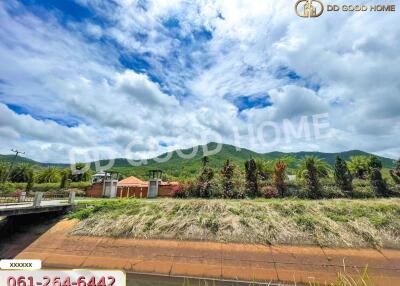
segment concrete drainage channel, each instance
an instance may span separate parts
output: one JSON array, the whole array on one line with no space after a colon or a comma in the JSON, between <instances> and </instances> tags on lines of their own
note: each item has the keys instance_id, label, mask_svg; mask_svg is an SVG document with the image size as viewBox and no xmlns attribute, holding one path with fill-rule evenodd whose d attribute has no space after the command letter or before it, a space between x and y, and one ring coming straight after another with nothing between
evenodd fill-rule
<instances>
[{"instance_id":1,"label":"concrete drainage channel","mask_svg":"<svg viewBox=\"0 0 400 286\"><path fill-rule=\"evenodd\" d=\"M130 272L126 274L127 281L126 286L295 286L304 286L309 284L292 284L272 282L260 282L248 281L215 279L211 278L188 277L186 276L174 276L158 274L154 274L136 273Z\"/></svg>"}]
</instances>

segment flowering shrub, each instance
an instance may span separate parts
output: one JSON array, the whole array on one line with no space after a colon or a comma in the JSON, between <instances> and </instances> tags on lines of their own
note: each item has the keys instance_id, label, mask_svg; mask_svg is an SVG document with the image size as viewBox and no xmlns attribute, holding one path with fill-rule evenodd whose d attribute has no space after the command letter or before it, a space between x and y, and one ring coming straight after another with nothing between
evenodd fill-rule
<instances>
[{"instance_id":1,"label":"flowering shrub","mask_svg":"<svg viewBox=\"0 0 400 286\"><path fill-rule=\"evenodd\" d=\"M263 197L268 198L273 198L278 196L276 189L273 186L269 185L262 185L261 187L260 185L261 192Z\"/></svg>"},{"instance_id":2,"label":"flowering shrub","mask_svg":"<svg viewBox=\"0 0 400 286\"><path fill-rule=\"evenodd\" d=\"M179 198L186 198L187 196L186 192L185 191L183 186L181 185L176 185L172 186L172 197Z\"/></svg>"}]
</instances>

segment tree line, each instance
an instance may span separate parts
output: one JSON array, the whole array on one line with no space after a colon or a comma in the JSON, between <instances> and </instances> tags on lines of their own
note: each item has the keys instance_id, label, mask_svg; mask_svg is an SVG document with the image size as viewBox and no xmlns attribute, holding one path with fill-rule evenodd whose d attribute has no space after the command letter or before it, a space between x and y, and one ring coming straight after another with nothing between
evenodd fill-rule
<instances>
[{"instance_id":1,"label":"tree line","mask_svg":"<svg viewBox=\"0 0 400 286\"><path fill-rule=\"evenodd\" d=\"M25 191L30 191L35 184L56 183L60 183L60 189L67 187L68 182L82 182L89 181L91 177L91 172L78 172L84 169L84 164L76 163L76 168L77 172L73 173L69 168L62 169L54 167L48 167L44 168L25 163L21 163L17 165L11 169L9 164L1 161L0 166L0 182L4 184L4 183L8 182L15 183L26 183Z\"/></svg>"},{"instance_id":2,"label":"tree line","mask_svg":"<svg viewBox=\"0 0 400 286\"><path fill-rule=\"evenodd\" d=\"M249 159L244 164L244 173L228 159L220 170L216 171L210 167L208 157L202 157L202 166L196 179L188 182L173 191L173 197L197 197L208 198L212 197L231 198L283 197L292 196L300 196L312 199L319 199L333 197L346 197L351 198L360 197L359 188L368 188L371 196L387 197L400 195L399 189L400 181L400 160L395 161L395 167L389 173L395 185L389 184L382 174L382 163L377 156L355 156L346 161L337 156L333 168L324 160L313 156L306 156L299 163L294 173L289 181L288 165L293 163L293 158L287 157L271 161ZM293 188L302 191L293 194ZM356 180L356 186L353 185Z\"/></svg>"}]
</instances>

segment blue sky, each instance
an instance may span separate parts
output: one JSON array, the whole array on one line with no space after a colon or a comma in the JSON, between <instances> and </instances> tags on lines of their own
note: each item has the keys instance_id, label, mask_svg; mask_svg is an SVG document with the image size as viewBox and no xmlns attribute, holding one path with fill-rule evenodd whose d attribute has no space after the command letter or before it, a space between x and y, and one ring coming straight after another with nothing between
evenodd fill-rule
<instances>
[{"instance_id":1,"label":"blue sky","mask_svg":"<svg viewBox=\"0 0 400 286\"><path fill-rule=\"evenodd\" d=\"M261 152L315 150L326 152L360 149L395 158L400 155L399 117L400 111L399 86L396 78L400 71L399 44L400 33L398 12L383 14L326 13L317 19L303 19L295 16L291 1L216 1L80 0L53 1L25 0L11 0L0 3L0 138L0 153L8 153L11 148L21 148L31 158L43 161L65 162L71 159L71 149L79 159L122 157L150 157L166 151L216 141L237 145ZM311 125L313 116L323 113L329 125L323 138L300 136L304 116ZM288 120L295 126L289 138L283 136Z\"/></svg>"}]
</instances>

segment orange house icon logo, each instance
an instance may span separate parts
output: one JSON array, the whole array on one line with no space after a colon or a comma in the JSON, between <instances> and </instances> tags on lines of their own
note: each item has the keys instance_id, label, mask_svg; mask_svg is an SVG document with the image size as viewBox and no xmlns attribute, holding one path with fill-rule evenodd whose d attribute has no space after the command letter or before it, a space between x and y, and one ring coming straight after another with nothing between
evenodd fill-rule
<instances>
[{"instance_id":1,"label":"orange house icon logo","mask_svg":"<svg viewBox=\"0 0 400 286\"><path fill-rule=\"evenodd\" d=\"M324 10L324 6L321 0L298 0L295 5L295 11L297 15L301 17L308 18L318 17L322 14ZM315 3L316 5L313 4Z\"/></svg>"}]
</instances>

